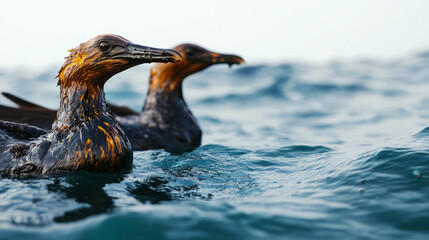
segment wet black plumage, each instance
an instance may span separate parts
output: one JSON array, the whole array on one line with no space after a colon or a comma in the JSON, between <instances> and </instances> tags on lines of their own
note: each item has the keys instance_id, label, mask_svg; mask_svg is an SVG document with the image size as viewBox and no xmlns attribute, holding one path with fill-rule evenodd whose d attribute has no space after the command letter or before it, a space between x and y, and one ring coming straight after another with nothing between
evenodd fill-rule
<instances>
[{"instance_id":1,"label":"wet black plumage","mask_svg":"<svg viewBox=\"0 0 429 240\"><path fill-rule=\"evenodd\" d=\"M180 54L173 50L157 49L136 45L117 35L100 35L72 49L58 75L61 99L60 106L51 130L47 131L25 124L0 121L0 175L34 175L67 171L80 170L99 172L116 172L123 171L131 167L133 154L130 142L114 116L107 107L104 97L104 84L112 75L142 63L153 62L178 62L181 58ZM39 107L32 105L35 110Z\"/></svg>"},{"instance_id":2,"label":"wet black plumage","mask_svg":"<svg viewBox=\"0 0 429 240\"><path fill-rule=\"evenodd\" d=\"M110 108L117 116L120 123L131 142L133 150L162 149L183 151L192 149L196 147L200 146L202 133L197 121L188 107L183 97L182 86L182 82L187 76L205 69L214 64L225 63L231 65L244 63L244 61L240 56L215 53L193 44L183 44L173 48L181 53L184 59L178 63L156 64L151 71L149 88L147 96L142 112L138 113L127 107L121 107L111 104ZM37 126L45 128L50 123L43 120L39 117L29 117L34 111L41 112L47 116L53 116L55 111L47 109L21 99L8 95L6 96L16 103L20 108L15 111L21 111L20 114L5 116L5 106L0 106L0 118L13 121L32 123L37 122Z\"/></svg>"}]
</instances>

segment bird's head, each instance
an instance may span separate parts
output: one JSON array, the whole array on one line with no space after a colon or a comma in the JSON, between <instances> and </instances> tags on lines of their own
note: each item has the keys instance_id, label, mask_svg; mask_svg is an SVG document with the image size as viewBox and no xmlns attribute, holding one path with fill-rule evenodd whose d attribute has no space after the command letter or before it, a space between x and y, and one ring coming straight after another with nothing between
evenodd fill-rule
<instances>
[{"instance_id":1,"label":"bird's head","mask_svg":"<svg viewBox=\"0 0 429 240\"><path fill-rule=\"evenodd\" d=\"M243 64L244 60L240 56L213 52L194 44L180 44L173 49L179 52L183 57L183 61L173 64L157 64L152 68L151 77L151 88L155 87L168 88L172 91L177 86L182 84L183 79L192 74L203 70L212 65L224 63L230 65L239 64Z\"/></svg>"},{"instance_id":2,"label":"bird's head","mask_svg":"<svg viewBox=\"0 0 429 240\"><path fill-rule=\"evenodd\" d=\"M126 39L117 35L106 34L99 35L71 50L70 54L67 58L58 75L59 80L58 84L63 87L75 83L82 85L90 85L103 86L106 81L111 77L116 74L131 67L144 63L159 62L168 63L166 62L175 63L181 61L182 57L177 51L170 49L161 49L138 45L133 43Z\"/></svg>"}]
</instances>

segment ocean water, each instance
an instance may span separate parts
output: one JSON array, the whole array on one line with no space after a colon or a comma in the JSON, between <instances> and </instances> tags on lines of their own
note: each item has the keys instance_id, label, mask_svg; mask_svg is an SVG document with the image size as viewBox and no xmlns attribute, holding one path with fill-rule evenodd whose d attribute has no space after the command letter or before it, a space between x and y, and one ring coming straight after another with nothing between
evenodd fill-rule
<instances>
[{"instance_id":1,"label":"ocean water","mask_svg":"<svg viewBox=\"0 0 429 240\"><path fill-rule=\"evenodd\" d=\"M172 154L162 150L134 152L134 166L130 172L118 174L99 174L83 172L33 178L0 178L0 239L264 239L429 239L429 127L429 59L429 52L388 61L365 60L322 63L303 63L293 62L276 65L250 65L238 67L215 66L184 80L184 96L204 131L202 147L188 153ZM53 108L58 106L58 93L55 77L57 70L53 68L39 71L0 69L1 90L11 92ZM117 75L106 84L106 95L108 100L140 110L146 93L149 66L140 66ZM10 104L3 96L0 103Z\"/></svg>"}]
</instances>

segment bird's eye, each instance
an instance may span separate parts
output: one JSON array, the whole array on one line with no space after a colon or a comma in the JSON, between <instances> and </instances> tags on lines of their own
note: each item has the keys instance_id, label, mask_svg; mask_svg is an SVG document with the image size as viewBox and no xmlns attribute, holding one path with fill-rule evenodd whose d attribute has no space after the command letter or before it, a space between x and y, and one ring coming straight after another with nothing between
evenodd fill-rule
<instances>
[{"instance_id":1,"label":"bird's eye","mask_svg":"<svg viewBox=\"0 0 429 240\"><path fill-rule=\"evenodd\" d=\"M104 41L100 41L98 45L99 45L100 50L104 52L110 49L110 44L108 42Z\"/></svg>"}]
</instances>

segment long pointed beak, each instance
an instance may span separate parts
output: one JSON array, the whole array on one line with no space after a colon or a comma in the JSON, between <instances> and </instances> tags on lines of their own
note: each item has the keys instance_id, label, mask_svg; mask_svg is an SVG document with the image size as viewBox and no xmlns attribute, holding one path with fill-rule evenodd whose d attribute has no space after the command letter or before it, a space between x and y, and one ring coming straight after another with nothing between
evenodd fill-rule
<instances>
[{"instance_id":1,"label":"long pointed beak","mask_svg":"<svg viewBox=\"0 0 429 240\"><path fill-rule=\"evenodd\" d=\"M121 58L140 63L161 62L165 63L170 62L175 63L184 60L180 53L172 49L164 49L149 47L131 43L128 47L126 53L114 57L117 58Z\"/></svg>"},{"instance_id":2,"label":"long pointed beak","mask_svg":"<svg viewBox=\"0 0 429 240\"><path fill-rule=\"evenodd\" d=\"M239 56L235 55L225 54L223 54L212 52L209 53L210 59L209 61L213 64L224 63L226 63L231 66L231 65L238 64L243 64L245 63L244 59Z\"/></svg>"}]
</instances>

